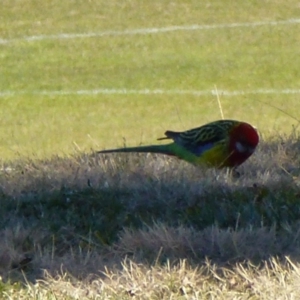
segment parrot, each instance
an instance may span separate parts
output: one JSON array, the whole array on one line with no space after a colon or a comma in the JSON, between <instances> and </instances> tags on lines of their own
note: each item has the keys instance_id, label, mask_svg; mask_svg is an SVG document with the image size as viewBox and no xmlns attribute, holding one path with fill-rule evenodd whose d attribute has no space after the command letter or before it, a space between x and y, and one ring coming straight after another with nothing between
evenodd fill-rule
<instances>
[{"instance_id":1,"label":"parrot","mask_svg":"<svg viewBox=\"0 0 300 300\"><path fill-rule=\"evenodd\" d=\"M217 169L226 167L235 168L247 160L254 152L259 142L259 136L256 128L245 122L234 120L226 120L222 119L208 123L199 127L180 132L166 130L165 135L157 140L173 140L173 142L166 144L149 145L112 149L97 151L97 153L110 153L133 152L156 153L173 156L195 165L204 166Z\"/></svg>"}]
</instances>

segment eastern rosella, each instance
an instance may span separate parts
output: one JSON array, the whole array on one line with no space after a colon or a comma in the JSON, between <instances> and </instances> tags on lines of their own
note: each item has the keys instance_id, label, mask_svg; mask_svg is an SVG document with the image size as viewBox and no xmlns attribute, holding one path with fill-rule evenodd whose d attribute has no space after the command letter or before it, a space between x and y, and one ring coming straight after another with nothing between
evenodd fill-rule
<instances>
[{"instance_id":1,"label":"eastern rosella","mask_svg":"<svg viewBox=\"0 0 300 300\"><path fill-rule=\"evenodd\" d=\"M237 167L249 158L253 153L259 142L259 137L256 129L248 123L234 120L218 120L193 129L182 132L166 131L165 133L166 137L160 138L157 140L172 139L173 143L162 145L155 145L132 147L107 150L98 151L98 153L127 152L144 152L164 154L174 156L196 165L204 165L208 167L214 167L218 168L227 167Z\"/></svg>"}]
</instances>

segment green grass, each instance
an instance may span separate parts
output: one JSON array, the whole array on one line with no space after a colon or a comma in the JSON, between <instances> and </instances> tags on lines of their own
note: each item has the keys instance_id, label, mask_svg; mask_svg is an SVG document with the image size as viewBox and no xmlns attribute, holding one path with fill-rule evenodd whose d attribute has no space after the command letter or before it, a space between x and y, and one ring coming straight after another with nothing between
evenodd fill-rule
<instances>
[{"instance_id":1,"label":"green grass","mask_svg":"<svg viewBox=\"0 0 300 300\"><path fill-rule=\"evenodd\" d=\"M217 108L217 100L210 97L190 97L182 107L182 102L185 96L143 96L139 95L119 96L93 96L84 100L77 96L60 97L39 97L38 96L22 96L22 100L13 98L2 99L0 106L1 110L0 115L4 130L1 131L1 143L0 147L3 160L26 157L43 158L58 154L64 156L92 149L100 149L123 146L125 138L126 145L131 145L151 143L157 143L156 139L163 136L166 129L183 130L198 126L207 122L220 118L220 113ZM259 106L258 111L252 101L239 97L239 103L225 97L222 101L224 113L227 118L240 119L253 123L259 130L263 138L267 137L276 132L287 133L292 131L292 124L298 123L293 119L272 107L255 102ZM298 106L297 96L285 97L292 99L285 106L286 99L282 99L282 96L275 96L277 106L291 114L295 114L293 108ZM263 101L268 101L269 96L265 96ZM271 115L274 119L270 120ZM120 105L124 105L121 109Z\"/></svg>"},{"instance_id":2,"label":"green grass","mask_svg":"<svg viewBox=\"0 0 300 300\"><path fill-rule=\"evenodd\" d=\"M286 25L230 28L173 32L139 35L109 36L60 40L44 40L30 42L19 40L3 45L1 50L0 91L11 91L17 95L1 97L0 104L2 121L6 128L0 133L2 158L6 160L26 156L44 158L52 154L69 155L76 150L87 151L92 148L105 148L121 146L125 137L128 145L143 143L152 143L168 129L183 130L220 118L216 96L168 95L61 95L45 96L31 94L37 91L73 91L105 88L116 89L213 90L217 90L299 89L298 24ZM25 36L46 34L96 32L177 25L241 23L260 21L284 20L297 17L296 1L291 1L266 4L258 1L249 3L242 1L234 4L216 0L206 5L193 1L163 4L159 1L128 1L122 5L117 2L106 3L101 1L91 2L81 1L61 3L57 1L50 1L43 6L33 1L23 1L18 4L10 1L4 1L1 13L1 38L21 38ZM297 121L269 104L297 117L296 112L299 108L298 95L263 94L226 97L220 94L225 117L245 120L256 125L262 134L267 137L274 132L290 133Z\"/></svg>"},{"instance_id":3,"label":"green grass","mask_svg":"<svg viewBox=\"0 0 300 300\"><path fill-rule=\"evenodd\" d=\"M11 299L147 299L252 299L299 298L299 188L299 137L298 128L299 94L266 94L222 95L222 90L237 91L300 89L299 24L285 24L200 30L182 30L149 34L26 41L27 36L71 34L199 24L206 25L288 20L299 16L299 4L296 0L266 2L260 1L141 1L63 1L5 0L1 2L0 21L0 38L12 41L0 44L0 117L2 128L0 135L1 167L0 176L0 299ZM235 178L223 171L198 169L178 160L152 155L96 155L93 150L122 146L153 143L168 130L184 130L221 118L216 95L179 94L175 90L196 91L218 90L225 118L245 120L258 128L262 138L256 153L239 169L241 177ZM89 91L99 89L149 90L162 89L166 94L76 94L76 91Z\"/></svg>"}]
</instances>

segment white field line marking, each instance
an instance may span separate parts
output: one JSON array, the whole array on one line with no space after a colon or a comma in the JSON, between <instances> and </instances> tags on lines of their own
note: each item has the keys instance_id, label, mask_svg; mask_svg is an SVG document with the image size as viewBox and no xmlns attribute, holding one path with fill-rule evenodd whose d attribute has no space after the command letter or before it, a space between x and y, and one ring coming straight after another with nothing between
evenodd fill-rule
<instances>
[{"instance_id":1,"label":"white field line marking","mask_svg":"<svg viewBox=\"0 0 300 300\"><path fill-rule=\"evenodd\" d=\"M300 19L286 19L288 20L274 21L260 21L256 22L236 23L222 24L200 25L173 26L153 28L128 29L124 30L110 30L99 32L75 33L66 33L47 35L40 35L26 36L18 38L6 39L0 39L0 44L8 44L14 42L22 42L20 41L31 42L45 40L66 39L89 38L96 37L111 36L134 35L141 35L161 33L176 31L208 30L215 29L229 28L244 27L254 27L267 25L272 26L283 25L296 24L300 24Z\"/></svg>"},{"instance_id":2,"label":"white field line marking","mask_svg":"<svg viewBox=\"0 0 300 300\"><path fill-rule=\"evenodd\" d=\"M205 96L209 95L218 96L237 96L253 94L300 94L300 89L267 89L245 90L237 90L233 91L223 90L218 90L216 93L216 90L181 90L145 89L138 90L134 89L113 89L99 88L101 89L85 90L53 90L45 91L47 90L25 91L0 91L0 97L10 97L22 95L33 95L48 96L81 95L86 95L90 96L103 94L106 95L128 95L132 94L149 95L162 95L166 94L175 95L182 95Z\"/></svg>"}]
</instances>

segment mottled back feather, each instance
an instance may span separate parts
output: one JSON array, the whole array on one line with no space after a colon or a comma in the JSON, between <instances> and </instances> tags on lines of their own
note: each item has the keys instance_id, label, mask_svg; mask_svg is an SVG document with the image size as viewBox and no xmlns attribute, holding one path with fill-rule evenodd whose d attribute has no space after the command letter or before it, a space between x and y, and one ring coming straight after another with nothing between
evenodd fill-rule
<instances>
[{"instance_id":1,"label":"mottled back feather","mask_svg":"<svg viewBox=\"0 0 300 300\"><path fill-rule=\"evenodd\" d=\"M229 132L236 126L241 123L239 121L229 120L220 120L215 122L214 122L192 129L182 132L166 131L165 133L166 137L158 139L160 140L165 139L173 139L175 143L183 147L191 152L196 155L199 155L212 147L217 143L224 144L229 137Z\"/></svg>"}]
</instances>

